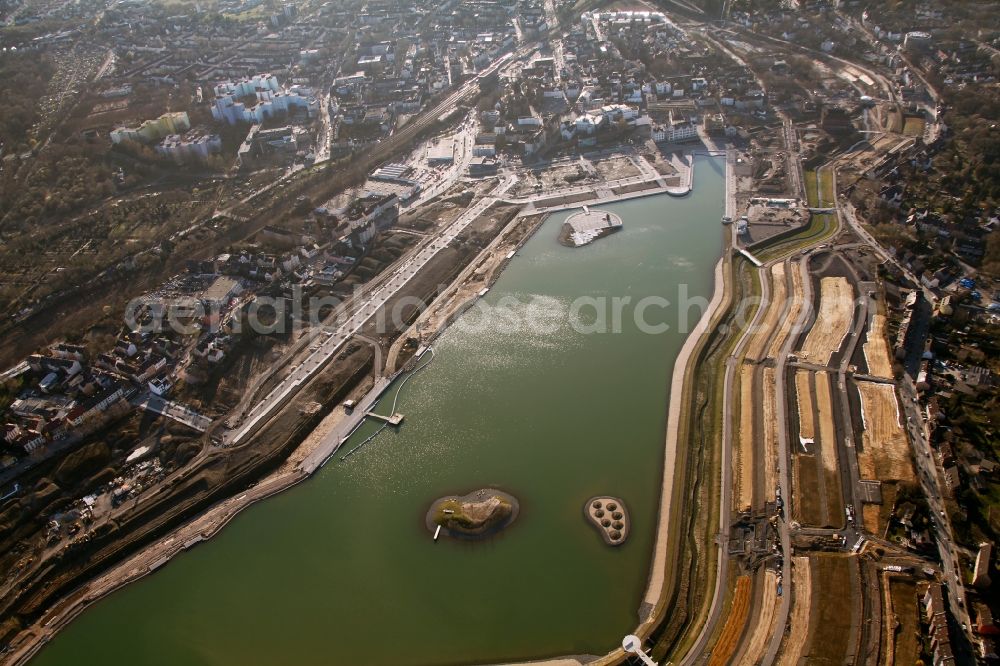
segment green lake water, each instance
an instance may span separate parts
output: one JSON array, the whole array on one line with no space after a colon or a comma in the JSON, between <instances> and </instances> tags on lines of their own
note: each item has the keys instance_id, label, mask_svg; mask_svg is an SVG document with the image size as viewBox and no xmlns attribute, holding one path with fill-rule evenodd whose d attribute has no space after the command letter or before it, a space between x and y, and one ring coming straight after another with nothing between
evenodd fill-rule
<instances>
[{"instance_id":1,"label":"green lake water","mask_svg":"<svg viewBox=\"0 0 1000 666\"><path fill-rule=\"evenodd\" d=\"M402 388L397 409L407 417L399 432L387 430L344 463L340 457L373 429L365 425L314 478L241 514L217 537L176 558L162 570L108 597L78 617L37 656L31 666L129 665L133 666L394 665L485 663L568 654L601 654L615 647L634 626L648 574L659 498L669 383L674 360L686 336L677 329L676 307L649 307L646 320L672 324L664 334L638 332L629 305L623 308L621 333L578 333L565 317L578 296L639 298L658 295L675 302L682 282L692 296L711 297L714 265L722 248L723 164L720 159L698 158L693 193L682 199L660 196L601 206L622 216L625 230L581 248L565 248L555 241L564 214L553 215L519 253L483 301L488 307L517 299L506 316L483 317L474 309L435 342L435 360ZM520 516L505 532L484 542L433 541L423 521L428 505L437 497L493 486L520 499ZM618 548L608 547L583 517L584 501L597 494L623 497L633 520L630 541ZM539 331L521 323L529 313L545 326ZM583 320L593 320L593 308L582 309Z\"/></svg>"}]
</instances>

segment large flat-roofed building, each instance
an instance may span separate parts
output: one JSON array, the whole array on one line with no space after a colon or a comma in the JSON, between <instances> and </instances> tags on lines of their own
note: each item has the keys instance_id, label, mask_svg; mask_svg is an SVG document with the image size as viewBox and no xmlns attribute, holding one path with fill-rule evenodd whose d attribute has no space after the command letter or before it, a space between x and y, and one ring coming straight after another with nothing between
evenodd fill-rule
<instances>
[{"instance_id":1,"label":"large flat-roofed building","mask_svg":"<svg viewBox=\"0 0 1000 666\"><path fill-rule=\"evenodd\" d=\"M454 162L455 154L455 146L454 141L449 139L439 141L436 145L432 146L427 149L426 158L429 165L437 165L450 164Z\"/></svg>"},{"instance_id":2,"label":"large flat-roofed building","mask_svg":"<svg viewBox=\"0 0 1000 666\"><path fill-rule=\"evenodd\" d=\"M374 180L380 180L390 182L400 182L405 180L412 170L409 165L398 163L391 163L382 166L373 172L370 177Z\"/></svg>"},{"instance_id":3,"label":"large flat-roofed building","mask_svg":"<svg viewBox=\"0 0 1000 666\"><path fill-rule=\"evenodd\" d=\"M298 85L285 89L280 86L276 77L271 74L260 74L237 82L227 81L214 86L216 98L212 106L212 115L216 120L232 124L243 122L261 123L270 118L296 110L304 111L309 117L313 117L319 112L319 103L312 89ZM254 97L257 103L248 108L243 100L250 97Z\"/></svg>"},{"instance_id":4,"label":"large flat-roofed building","mask_svg":"<svg viewBox=\"0 0 1000 666\"><path fill-rule=\"evenodd\" d=\"M221 152L222 145L220 135L204 132L189 132L184 135L177 134L169 135L155 147L157 153L171 158L178 162L203 161L211 155Z\"/></svg>"},{"instance_id":5,"label":"large flat-roofed building","mask_svg":"<svg viewBox=\"0 0 1000 666\"><path fill-rule=\"evenodd\" d=\"M239 294L242 290L239 281L233 278L224 276L219 276L202 294L201 300L211 306L221 306L228 302L231 298Z\"/></svg>"},{"instance_id":6,"label":"large flat-roofed building","mask_svg":"<svg viewBox=\"0 0 1000 666\"><path fill-rule=\"evenodd\" d=\"M495 158L482 156L484 157L474 157L469 164L469 173L473 176L483 176L496 174L498 170L498 163Z\"/></svg>"},{"instance_id":7,"label":"large flat-roofed building","mask_svg":"<svg viewBox=\"0 0 1000 666\"><path fill-rule=\"evenodd\" d=\"M343 212L349 224L349 236L354 243L365 245L373 238L377 231L387 229L395 223L399 214L399 197L395 194L374 194L354 200Z\"/></svg>"},{"instance_id":8,"label":"large flat-roofed building","mask_svg":"<svg viewBox=\"0 0 1000 666\"><path fill-rule=\"evenodd\" d=\"M145 121L137 127L120 127L110 131L110 138L115 145L125 141L132 141L147 144L154 143L171 135L178 134L190 129L190 121L186 112L163 113L159 118Z\"/></svg>"}]
</instances>

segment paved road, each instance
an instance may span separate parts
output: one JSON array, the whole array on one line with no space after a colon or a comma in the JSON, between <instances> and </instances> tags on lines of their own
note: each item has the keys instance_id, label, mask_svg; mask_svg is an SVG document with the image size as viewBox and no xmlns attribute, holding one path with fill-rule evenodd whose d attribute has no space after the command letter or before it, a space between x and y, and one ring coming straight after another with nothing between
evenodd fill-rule
<instances>
[{"instance_id":1,"label":"paved road","mask_svg":"<svg viewBox=\"0 0 1000 666\"><path fill-rule=\"evenodd\" d=\"M332 128L330 113L330 105L331 97L328 91L320 95L320 128L317 134L317 141L318 147L315 153L315 159L314 164L319 164L328 160L331 154Z\"/></svg>"},{"instance_id":2,"label":"paved road","mask_svg":"<svg viewBox=\"0 0 1000 666\"><path fill-rule=\"evenodd\" d=\"M778 523L783 558L781 570L783 583L788 590L791 586L791 558L792 552L789 525L786 519L791 509L791 473L789 467L790 455L787 410L787 396L785 381L790 354L797 338L796 331L802 331L812 310L808 307L801 307L797 320L779 352L776 362L775 378L777 434L778 446L778 470L780 487L784 489L785 515ZM774 663L784 635L784 630L773 632L763 662L767 664ZM791 604L791 594L783 594L780 598L775 626L785 627L787 623ZM804 258L799 261L798 269L803 273L803 303L811 303L811 284L808 278L808 260ZM790 262L789 267L795 269ZM763 270L771 270L769 266Z\"/></svg>"},{"instance_id":3,"label":"paved road","mask_svg":"<svg viewBox=\"0 0 1000 666\"><path fill-rule=\"evenodd\" d=\"M544 9L546 16L546 22L548 23L551 37L549 41L552 48L555 67L554 78L557 85L561 84L561 73L565 66L564 61L564 54L563 43L559 31L559 19L555 8L555 4L554 0L544 0Z\"/></svg>"},{"instance_id":4,"label":"paved road","mask_svg":"<svg viewBox=\"0 0 1000 666\"><path fill-rule=\"evenodd\" d=\"M605 41L605 37L599 23L598 15L598 11L594 10L591 15L591 19L592 25L595 35L596 41L599 43Z\"/></svg>"},{"instance_id":5,"label":"paved road","mask_svg":"<svg viewBox=\"0 0 1000 666\"><path fill-rule=\"evenodd\" d=\"M472 152L475 142L475 133L478 126L474 119L470 116L460 125L461 133L458 144L455 149L456 153L454 163L446 170L442 174L441 178L422 191L410 201L405 204L407 208L412 209L447 191L465 175L473 157Z\"/></svg>"},{"instance_id":6,"label":"paved road","mask_svg":"<svg viewBox=\"0 0 1000 666\"><path fill-rule=\"evenodd\" d=\"M357 403L352 412L326 435L314 451L299 463L298 469L307 475L311 474L333 456L347 438L361 423L385 390L391 383L395 377L378 377L372 389Z\"/></svg>"},{"instance_id":7,"label":"paved road","mask_svg":"<svg viewBox=\"0 0 1000 666\"><path fill-rule=\"evenodd\" d=\"M851 504L857 511L861 506L859 487L861 477L854 434L853 420L847 393L847 374L854 354L863 332L871 319L877 307L874 295L875 284L865 282L858 282L856 274L853 281L862 291L858 299L860 312L857 312L839 365L836 369L837 384L832 392L835 402L839 405L841 413L838 424L838 467L842 481L842 495L846 504Z\"/></svg>"},{"instance_id":8,"label":"paved road","mask_svg":"<svg viewBox=\"0 0 1000 666\"><path fill-rule=\"evenodd\" d=\"M801 164L798 148L798 136L792 121L783 112L780 115L782 121L786 147L787 151L787 169L790 180L790 189L798 198L805 198L806 194L802 181Z\"/></svg>"},{"instance_id":9,"label":"paved road","mask_svg":"<svg viewBox=\"0 0 1000 666\"><path fill-rule=\"evenodd\" d=\"M223 441L227 446L239 445L262 424L341 349L345 343L379 312L384 313L384 307L412 278L484 211L495 202L514 184L515 179L509 176L498 185L492 196L485 197L468 209L435 236L430 238L416 251L396 267L384 282L365 299L354 303L335 326L328 330L325 340L314 346L312 352L286 376L276 388L251 409L246 418L237 428L224 432Z\"/></svg>"},{"instance_id":10,"label":"paved road","mask_svg":"<svg viewBox=\"0 0 1000 666\"><path fill-rule=\"evenodd\" d=\"M898 384L908 432L913 445L919 480L933 516L934 531L942 566L944 582L952 603L950 608L957 619L966 626L967 639L971 641L971 623L959 565L960 547L953 541L950 520L944 504L945 487L939 476L934 454L926 436L924 421L917 400L917 391L910 376L904 376L904 380Z\"/></svg>"},{"instance_id":11,"label":"paved road","mask_svg":"<svg viewBox=\"0 0 1000 666\"><path fill-rule=\"evenodd\" d=\"M928 302L934 303L936 299L934 293L924 285L920 281L909 269L898 262L895 257L885 250L871 235L857 219L854 207L850 202L845 202L841 209L843 218L848 224L854 234L861 238L865 245L869 247L883 260L890 263L906 277L912 284L920 286ZM834 169L834 187L836 192L836 181L837 171Z\"/></svg>"},{"instance_id":12,"label":"paved road","mask_svg":"<svg viewBox=\"0 0 1000 666\"><path fill-rule=\"evenodd\" d=\"M729 579L728 573L729 557L727 544L732 517L732 495L733 419L726 416L733 413L733 396L740 359L745 355L746 347L760 325L770 301L770 283L766 280L762 280L761 302L749 326L745 328L731 355L726 359L722 410L723 418L721 486L718 545L718 570L716 576L716 584L708 617L692 648L680 663L684 666L689 666L698 662L702 659L709 641L713 636L722 612Z\"/></svg>"}]
</instances>

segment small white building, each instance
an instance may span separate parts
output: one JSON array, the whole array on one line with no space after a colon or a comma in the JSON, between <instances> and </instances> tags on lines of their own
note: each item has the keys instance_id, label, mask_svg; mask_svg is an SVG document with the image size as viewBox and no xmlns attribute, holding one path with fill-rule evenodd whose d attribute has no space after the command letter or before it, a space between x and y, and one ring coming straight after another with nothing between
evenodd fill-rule
<instances>
[{"instance_id":1,"label":"small white building","mask_svg":"<svg viewBox=\"0 0 1000 666\"><path fill-rule=\"evenodd\" d=\"M601 113L607 121L614 121L620 119L627 121L635 120L638 116L638 109L622 104L612 104L601 107Z\"/></svg>"}]
</instances>

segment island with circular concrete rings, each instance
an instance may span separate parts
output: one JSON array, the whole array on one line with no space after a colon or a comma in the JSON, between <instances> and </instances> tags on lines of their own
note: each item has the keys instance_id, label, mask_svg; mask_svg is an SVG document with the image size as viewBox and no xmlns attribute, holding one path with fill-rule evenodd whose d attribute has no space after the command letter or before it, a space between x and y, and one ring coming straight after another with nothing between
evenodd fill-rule
<instances>
[{"instance_id":1,"label":"island with circular concrete rings","mask_svg":"<svg viewBox=\"0 0 1000 666\"><path fill-rule=\"evenodd\" d=\"M577 247L588 244L597 239L620 230L624 227L620 215L606 211L591 209L587 206L583 206L583 210L568 217L562 226L558 239L561 244L572 247Z\"/></svg>"},{"instance_id":2,"label":"island with circular concrete rings","mask_svg":"<svg viewBox=\"0 0 1000 666\"><path fill-rule=\"evenodd\" d=\"M606 543L611 546L619 546L627 540L630 529L630 521L628 512L621 499L609 496L597 496L588 500L584 507L584 514L589 523L597 529Z\"/></svg>"},{"instance_id":3,"label":"island with circular concrete rings","mask_svg":"<svg viewBox=\"0 0 1000 666\"><path fill-rule=\"evenodd\" d=\"M488 488L474 491L463 496L447 496L435 500L426 514L426 526L435 534L440 526L442 535L462 539L481 539L494 535L509 526L516 518L519 512L519 502L515 497L503 491Z\"/></svg>"}]
</instances>

